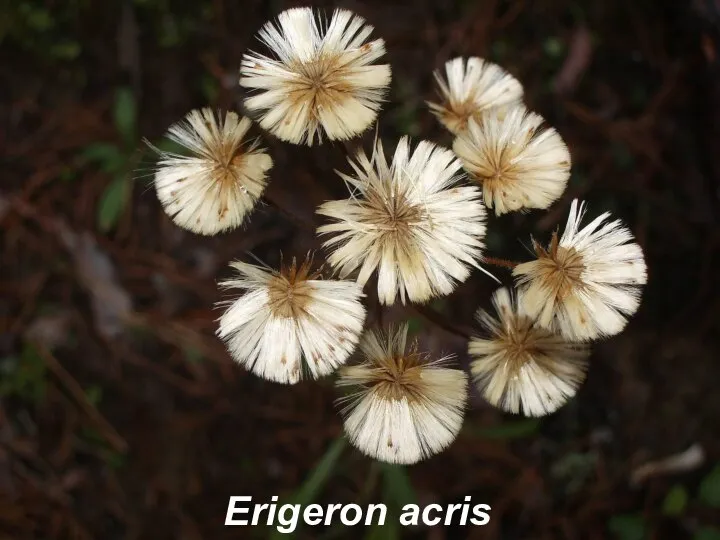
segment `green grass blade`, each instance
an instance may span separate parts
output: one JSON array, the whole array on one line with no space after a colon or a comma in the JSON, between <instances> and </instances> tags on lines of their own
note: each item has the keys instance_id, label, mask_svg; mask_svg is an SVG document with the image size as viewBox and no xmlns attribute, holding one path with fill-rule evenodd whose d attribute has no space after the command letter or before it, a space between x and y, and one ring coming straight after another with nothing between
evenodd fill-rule
<instances>
[{"instance_id":1,"label":"green grass blade","mask_svg":"<svg viewBox=\"0 0 720 540\"><path fill-rule=\"evenodd\" d=\"M331 444L325 454L317 464L309 476L304 482L297 492L291 498L291 502L295 504L307 505L312 503L325 485L330 477L340 456L346 445L346 439L342 435Z\"/></svg>"},{"instance_id":2,"label":"green grass blade","mask_svg":"<svg viewBox=\"0 0 720 540\"><path fill-rule=\"evenodd\" d=\"M404 466L382 463L382 470L384 482L384 494L386 503L400 509L406 504L417 504L417 497L406 469Z\"/></svg>"},{"instance_id":3,"label":"green grass blade","mask_svg":"<svg viewBox=\"0 0 720 540\"><path fill-rule=\"evenodd\" d=\"M347 442L344 436L340 436L333 442L297 491L287 499L278 503L278 507L284 504L299 504L303 508L313 503L323 488L330 478L343 451L347 444ZM275 528L269 536L271 540L289 537L287 535L280 532ZM297 534L303 521L299 521L297 528L293 534Z\"/></svg>"}]
</instances>

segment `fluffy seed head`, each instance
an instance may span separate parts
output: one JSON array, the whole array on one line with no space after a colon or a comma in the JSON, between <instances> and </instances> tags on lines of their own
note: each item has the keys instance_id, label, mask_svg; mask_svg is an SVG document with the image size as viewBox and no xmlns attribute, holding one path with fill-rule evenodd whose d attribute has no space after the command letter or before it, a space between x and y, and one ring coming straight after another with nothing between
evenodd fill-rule
<instances>
[{"instance_id":1,"label":"fluffy seed head","mask_svg":"<svg viewBox=\"0 0 720 540\"><path fill-rule=\"evenodd\" d=\"M541 416L555 411L574 395L585 378L589 351L586 346L579 344L570 344L555 334L536 325L534 319L519 306L506 288L501 288L493 294L492 301L498 316L494 317L484 310L479 310L476 317L487 333L487 337L473 337L469 343L469 353L474 359L471 365L471 371L481 393L490 404L513 413L521 413L527 416Z\"/></svg>"},{"instance_id":2,"label":"fluffy seed head","mask_svg":"<svg viewBox=\"0 0 720 540\"><path fill-rule=\"evenodd\" d=\"M478 266L485 232L484 211L479 190L475 186L459 186L461 164L450 151L423 140L411 153L408 138L404 136L398 144L392 163L388 165L381 143L377 141L370 159L361 151L351 163L355 176L339 173L353 191L349 199L327 202L319 207L318 213L329 217L335 222L318 228L318 233L334 235L323 244L332 250L327 262L339 269L342 278L359 268L357 282L364 286L374 270L378 268L378 297L383 304L393 304L398 293L403 304L408 297L411 302L424 302L436 296L449 294L457 284L468 278L470 266Z\"/></svg>"},{"instance_id":3,"label":"fluffy seed head","mask_svg":"<svg viewBox=\"0 0 720 540\"><path fill-rule=\"evenodd\" d=\"M470 177L482 185L485 204L499 215L509 212L534 208L545 209L560 197L564 191L570 174L571 158L567 146L554 128L542 128L543 118L519 105L510 109L502 119L497 116L487 115L479 122L470 119L468 130L456 138L452 148L460 158Z\"/></svg>"},{"instance_id":4,"label":"fluffy seed head","mask_svg":"<svg viewBox=\"0 0 720 540\"><path fill-rule=\"evenodd\" d=\"M264 150L258 148L257 141L245 144L244 138L251 124L249 118L241 118L234 112L215 115L211 109L192 110L184 120L169 127L168 137L188 151L190 156L161 151L154 182L158 197L165 211L172 219L175 224L198 234L211 235L240 226L261 195L267 183L266 173L272 167L272 160Z\"/></svg>"},{"instance_id":5,"label":"fluffy seed head","mask_svg":"<svg viewBox=\"0 0 720 540\"><path fill-rule=\"evenodd\" d=\"M521 302L528 314L537 318L540 325L561 334L568 340L582 341L614 335L622 331L627 322L627 317L635 313L639 306L641 290L647 279L646 266L641 248L633 239L632 234L619 220L608 222L610 214L606 212L580 230L580 225L584 212L584 203L573 200L565 231L559 240L556 232L546 250L533 240L537 259L515 267L513 273L517 280Z\"/></svg>"},{"instance_id":6,"label":"fluffy seed head","mask_svg":"<svg viewBox=\"0 0 720 540\"><path fill-rule=\"evenodd\" d=\"M503 116L503 109L521 102L523 95L523 89L520 82L498 65L476 57L465 58L459 57L445 63L446 81L438 70L434 74L442 103L427 103L431 111L446 128L456 136L467 130L469 120L474 119L479 123L486 114Z\"/></svg>"},{"instance_id":7,"label":"fluffy seed head","mask_svg":"<svg viewBox=\"0 0 720 540\"><path fill-rule=\"evenodd\" d=\"M238 271L238 278L220 282L223 289L237 288L245 291L244 295L229 303L219 322L218 336L224 340L233 359L260 377L277 382L295 384L308 372L312 379L328 374L346 361L358 342L365 316L365 310L360 300L363 295L360 287L352 281L323 280L318 272L311 272L311 261L307 260L298 267L294 258L292 264L276 272L242 262L235 262L230 265Z\"/></svg>"},{"instance_id":8,"label":"fluffy seed head","mask_svg":"<svg viewBox=\"0 0 720 540\"><path fill-rule=\"evenodd\" d=\"M281 139L296 144L321 142L323 133L331 140L349 139L363 132L374 122L391 78L390 66L373 64L386 53L383 39L367 41L374 28L365 24L364 19L346 10L335 10L328 25L319 24L311 8L294 8L280 13L277 24L269 22L260 30L259 39L275 54L273 58L254 52L247 53L242 59L240 85L258 91L244 101L248 111L258 112L260 125Z\"/></svg>"},{"instance_id":9,"label":"fluffy seed head","mask_svg":"<svg viewBox=\"0 0 720 540\"><path fill-rule=\"evenodd\" d=\"M351 387L355 392L337 401L342 404L345 430L352 443L366 455L390 463L411 464L436 454L451 444L461 428L467 396L467 375L460 370L445 367L451 356L432 361L417 351L416 344L407 347L407 325L391 330L386 335L369 330L359 342L363 360L358 364L344 367L339 371L338 388Z\"/></svg>"}]
</instances>

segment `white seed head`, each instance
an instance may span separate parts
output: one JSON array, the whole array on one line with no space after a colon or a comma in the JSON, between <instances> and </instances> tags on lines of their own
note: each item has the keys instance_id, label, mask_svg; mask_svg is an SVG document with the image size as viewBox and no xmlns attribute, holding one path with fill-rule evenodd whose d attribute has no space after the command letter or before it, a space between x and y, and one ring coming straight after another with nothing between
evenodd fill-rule
<instances>
[{"instance_id":1,"label":"white seed head","mask_svg":"<svg viewBox=\"0 0 720 540\"><path fill-rule=\"evenodd\" d=\"M469 119L475 119L479 123L486 114L503 116L505 108L522 102L523 88L518 80L498 65L476 57L471 57L466 60L461 56L448 61L445 65L446 79L443 78L439 70L434 73L442 103L427 103L431 111L446 128L456 136L467 130Z\"/></svg>"},{"instance_id":2,"label":"white seed head","mask_svg":"<svg viewBox=\"0 0 720 540\"><path fill-rule=\"evenodd\" d=\"M245 100L245 105L250 112L258 112L260 125L281 139L296 144L321 142L323 134L330 140L345 140L355 137L370 127L375 120L391 78L390 66L373 64L386 53L383 39L366 41L374 29L362 18L346 10L335 10L328 25L320 24L311 8L292 8L281 13L276 24L270 21L260 30L259 39L275 54L273 58L254 52L247 53L242 59L240 85L257 91Z\"/></svg>"},{"instance_id":3,"label":"white seed head","mask_svg":"<svg viewBox=\"0 0 720 540\"><path fill-rule=\"evenodd\" d=\"M351 387L352 393L337 402L342 405L345 431L353 445L370 457L391 463L412 464L440 452L453 442L461 428L467 397L467 376L463 371L446 367L452 356L431 360L417 351L417 344L407 346L408 326L392 329L386 335L369 330L360 341L361 363L340 368L337 384L338 388Z\"/></svg>"},{"instance_id":4,"label":"white seed head","mask_svg":"<svg viewBox=\"0 0 720 540\"><path fill-rule=\"evenodd\" d=\"M468 350L473 360L471 370L475 382L484 398L493 405L513 413L521 413L527 416L542 416L555 411L574 395L585 378L589 353L587 346L569 343L559 336L536 325L534 319L518 304L506 287L493 293L492 301L497 313L497 319L484 310L479 310L476 317L487 333L487 337L474 337L470 340Z\"/></svg>"},{"instance_id":5,"label":"white seed head","mask_svg":"<svg viewBox=\"0 0 720 540\"><path fill-rule=\"evenodd\" d=\"M408 137L403 137L398 144L391 165L387 162L381 143L376 141L371 159L361 150L350 164L356 173L352 177L338 172L352 190L350 199L326 202L318 208L317 213L330 217L334 223L319 227L318 233L333 235L323 245L332 251L327 261L345 277L359 268L357 280L363 287L374 271L378 269L378 296L382 304L392 305L399 294L401 302L424 302L434 297L451 293L457 283L468 279L470 266L477 266L481 256L485 231L485 213L479 190L473 186L457 185L463 177L460 163L451 151L422 140L411 153Z\"/></svg>"},{"instance_id":6,"label":"white seed head","mask_svg":"<svg viewBox=\"0 0 720 540\"><path fill-rule=\"evenodd\" d=\"M624 329L628 317L636 312L640 304L641 287L647 280L646 266L641 248L633 239L631 232L619 220L607 222L610 214L606 212L581 229L580 222L584 213L584 203L573 200L565 230L558 242L557 232L546 250L533 240L537 259L517 266L513 271L520 292L519 299L530 316L537 318L540 325L574 341L584 341L617 334Z\"/></svg>"},{"instance_id":7,"label":"white seed head","mask_svg":"<svg viewBox=\"0 0 720 540\"><path fill-rule=\"evenodd\" d=\"M158 197L165 211L176 225L199 234L212 235L239 227L251 211L264 190L267 182L266 173L272 166L272 159L264 150L257 147L257 141L245 144L244 138L252 122L247 118L240 118L234 111L216 115L208 108L200 110L193 110L184 119L169 128L168 137L191 153L187 156L161 151L154 181Z\"/></svg>"},{"instance_id":8,"label":"white seed head","mask_svg":"<svg viewBox=\"0 0 720 540\"><path fill-rule=\"evenodd\" d=\"M541 127L544 122L542 117L529 111L521 104L508 110L504 117L486 115L480 123L470 119L468 129L454 140L453 149L461 160L470 177L482 185L485 204L499 215L509 212L534 208L546 209L563 194L570 175L571 157L567 147L555 129Z\"/></svg>"},{"instance_id":9,"label":"white seed head","mask_svg":"<svg viewBox=\"0 0 720 540\"><path fill-rule=\"evenodd\" d=\"M310 378L317 378L330 373L345 362L356 346L364 324L365 310L360 300L363 296L361 289L355 282L320 279L319 273L310 273L311 261L307 260L299 266L294 261L279 272L272 272L260 267L241 262L231 264L239 273L238 278L221 282L220 286L225 289L237 288L245 291L244 295L232 302L219 320L218 336L224 340L233 359L250 371L263 378L282 383L293 384L309 374Z\"/></svg>"}]
</instances>

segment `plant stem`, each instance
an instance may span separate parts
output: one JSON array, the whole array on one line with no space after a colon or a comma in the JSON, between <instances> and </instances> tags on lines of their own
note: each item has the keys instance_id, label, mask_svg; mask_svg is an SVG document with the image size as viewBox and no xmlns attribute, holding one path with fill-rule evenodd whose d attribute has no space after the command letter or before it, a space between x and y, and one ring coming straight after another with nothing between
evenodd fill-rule
<instances>
[{"instance_id":1,"label":"plant stem","mask_svg":"<svg viewBox=\"0 0 720 540\"><path fill-rule=\"evenodd\" d=\"M485 256L482 261L488 264L495 266L506 268L513 269L521 263L509 260Z\"/></svg>"}]
</instances>

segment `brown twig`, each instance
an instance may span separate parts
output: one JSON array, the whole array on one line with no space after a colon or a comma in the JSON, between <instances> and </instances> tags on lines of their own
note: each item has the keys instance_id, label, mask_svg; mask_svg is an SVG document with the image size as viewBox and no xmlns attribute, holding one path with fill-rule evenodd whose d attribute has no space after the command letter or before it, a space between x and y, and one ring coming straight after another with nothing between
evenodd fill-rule
<instances>
[{"instance_id":1,"label":"brown twig","mask_svg":"<svg viewBox=\"0 0 720 540\"><path fill-rule=\"evenodd\" d=\"M471 333L448 322L444 316L433 309L426 306L416 305L411 307L422 317L432 324L451 334L458 336L464 339L469 339Z\"/></svg>"},{"instance_id":2,"label":"brown twig","mask_svg":"<svg viewBox=\"0 0 720 540\"><path fill-rule=\"evenodd\" d=\"M506 268L513 269L520 263L518 262L498 258L483 256L482 262L495 266Z\"/></svg>"},{"instance_id":3,"label":"brown twig","mask_svg":"<svg viewBox=\"0 0 720 540\"><path fill-rule=\"evenodd\" d=\"M44 361L49 370L53 373L75 400L78 405L107 441L117 452L123 453L127 451L128 445L124 439L88 399L85 392L81 386L67 370L62 365L52 353L43 347L38 346L37 351Z\"/></svg>"}]
</instances>

